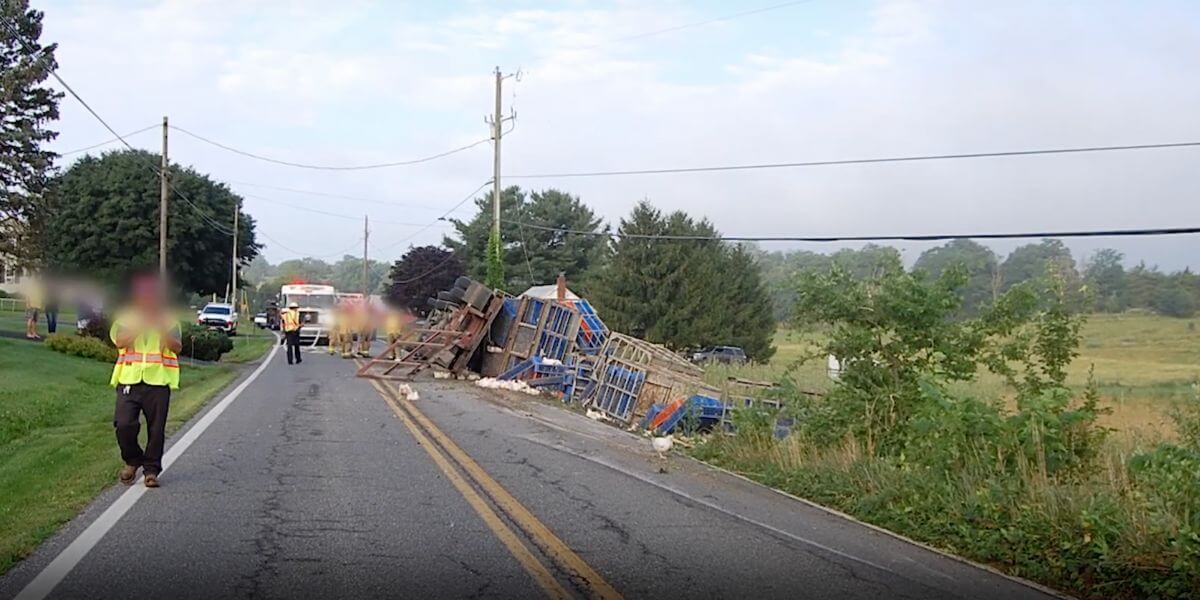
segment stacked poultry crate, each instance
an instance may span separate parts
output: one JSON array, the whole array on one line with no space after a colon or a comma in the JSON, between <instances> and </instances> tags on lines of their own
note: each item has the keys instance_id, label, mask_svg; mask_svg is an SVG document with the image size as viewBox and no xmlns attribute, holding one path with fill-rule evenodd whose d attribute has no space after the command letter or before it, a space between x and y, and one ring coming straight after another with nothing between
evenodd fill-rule
<instances>
[{"instance_id":1,"label":"stacked poultry crate","mask_svg":"<svg viewBox=\"0 0 1200 600\"><path fill-rule=\"evenodd\" d=\"M718 393L702 381L703 370L662 346L623 334L611 333L597 357L591 372L592 383L581 396L582 403L623 423L629 423L646 415L654 404L666 404L679 398L687 398L699 392Z\"/></svg>"}]
</instances>

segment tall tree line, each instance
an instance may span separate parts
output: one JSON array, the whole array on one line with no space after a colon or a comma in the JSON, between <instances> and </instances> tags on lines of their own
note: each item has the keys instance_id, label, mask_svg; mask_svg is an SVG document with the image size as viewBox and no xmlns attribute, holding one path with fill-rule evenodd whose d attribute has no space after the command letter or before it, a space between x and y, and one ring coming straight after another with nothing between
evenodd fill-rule
<instances>
[{"instance_id":1,"label":"tall tree line","mask_svg":"<svg viewBox=\"0 0 1200 600\"><path fill-rule=\"evenodd\" d=\"M1200 277L1188 269L1168 274L1143 263L1126 270L1123 253L1113 249L1099 249L1080 264L1061 240L1047 239L1019 246L1003 258L989 248L973 240L957 239L925 251L915 261L912 270L936 279L952 267L961 268L967 273L967 282L958 292L962 300L960 315L971 316L1016 285L1046 286L1052 277L1065 290L1067 307L1079 312L1120 312L1132 309L1142 309L1173 317L1191 317L1200 309ZM788 252L760 252L756 255L765 275L777 320L788 319L796 302L795 279L806 273L828 271L834 265L857 278L865 278L875 269L900 261L899 251L889 247L868 245L859 250L844 249L828 255L803 250Z\"/></svg>"}]
</instances>

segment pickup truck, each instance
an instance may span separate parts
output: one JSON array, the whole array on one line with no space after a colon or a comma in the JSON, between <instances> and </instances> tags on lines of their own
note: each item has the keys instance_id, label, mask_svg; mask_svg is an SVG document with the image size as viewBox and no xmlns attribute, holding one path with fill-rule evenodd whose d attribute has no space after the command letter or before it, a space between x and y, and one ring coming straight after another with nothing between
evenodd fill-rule
<instances>
[{"instance_id":1,"label":"pickup truck","mask_svg":"<svg viewBox=\"0 0 1200 600\"><path fill-rule=\"evenodd\" d=\"M209 303L197 314L197 325L223 331L229 335L236 335L238 320L238 314L232 305L227 303Z\"/></svg>"}]
</instances>

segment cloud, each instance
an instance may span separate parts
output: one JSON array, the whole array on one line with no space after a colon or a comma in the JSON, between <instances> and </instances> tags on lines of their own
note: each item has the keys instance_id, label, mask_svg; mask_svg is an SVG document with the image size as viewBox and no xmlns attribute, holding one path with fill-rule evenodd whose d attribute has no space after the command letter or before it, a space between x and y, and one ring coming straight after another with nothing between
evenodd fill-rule
<instances>
[{"instance_id":1,"label":"cloud","mask_svg":"<svg viewBox=\"0 0 1200 600\"><path fill-rule=\"evenodd\" d=\"M503 142L506 174L727 164L1199 139L1200 41L1192 26L1200 11L1185 1L1143 6L1099 1L1086 7L1040 2L973 3L882 0L869 3L813 3L646 38L637 35L715 16L685 3L575 2L506 8L489 2L412 6L389 3L207 3L162 0L131 11L118 2L48 4L47 35L60 42L64 73L124 129L144 126L165 113L203 133L247 149L308 162L376 162L424 155L487 136L482 116L492 111L492 66L522 71L521 81L507 80L504 101L518 113L517 129ZM647 177L520 181L521 186L568 188L614 221L641 199L710 217L725 233L809 234L915 233L1176 225L1200 222L1194 150ZM421 167L357 174L306 173L254 163L190 143L179 155L222 178L448 206L491 175L487 146ZM261 226L293 247L315 238L346 246L358 233L327 230L330 224L264 207ZM1200 262L1174 242L1113 242L1131 257L1174 267ZM103 137L78 109L64 106L62 147L87 145ZM360 212L379 208L349 202L338 209ZM430 215L378 214L397 222ZM397 240L409 230L380 231ZM437 241L433 232L416 241Z\"/></svg>"}]
</instances>

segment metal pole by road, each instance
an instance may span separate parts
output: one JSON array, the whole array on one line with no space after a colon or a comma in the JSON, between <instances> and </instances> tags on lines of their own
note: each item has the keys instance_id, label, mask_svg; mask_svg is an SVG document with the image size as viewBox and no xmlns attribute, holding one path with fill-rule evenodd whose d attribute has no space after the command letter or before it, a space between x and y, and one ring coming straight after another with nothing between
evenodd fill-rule
<instances>
[{"instance_id":1,"label":"metal pole by road","mask_svg":"<svg viewBox=\"0 0 1200 600\"><path fill-rule=\"evenodd\" d=\"M160 169L160 218L159 226L160 230L159 249L159 273L160 281L166 282L167 274L167 224L169 188L168 177L168 117L164 115L162 123L162 145Z\"/></svg>"}]
</instances>

